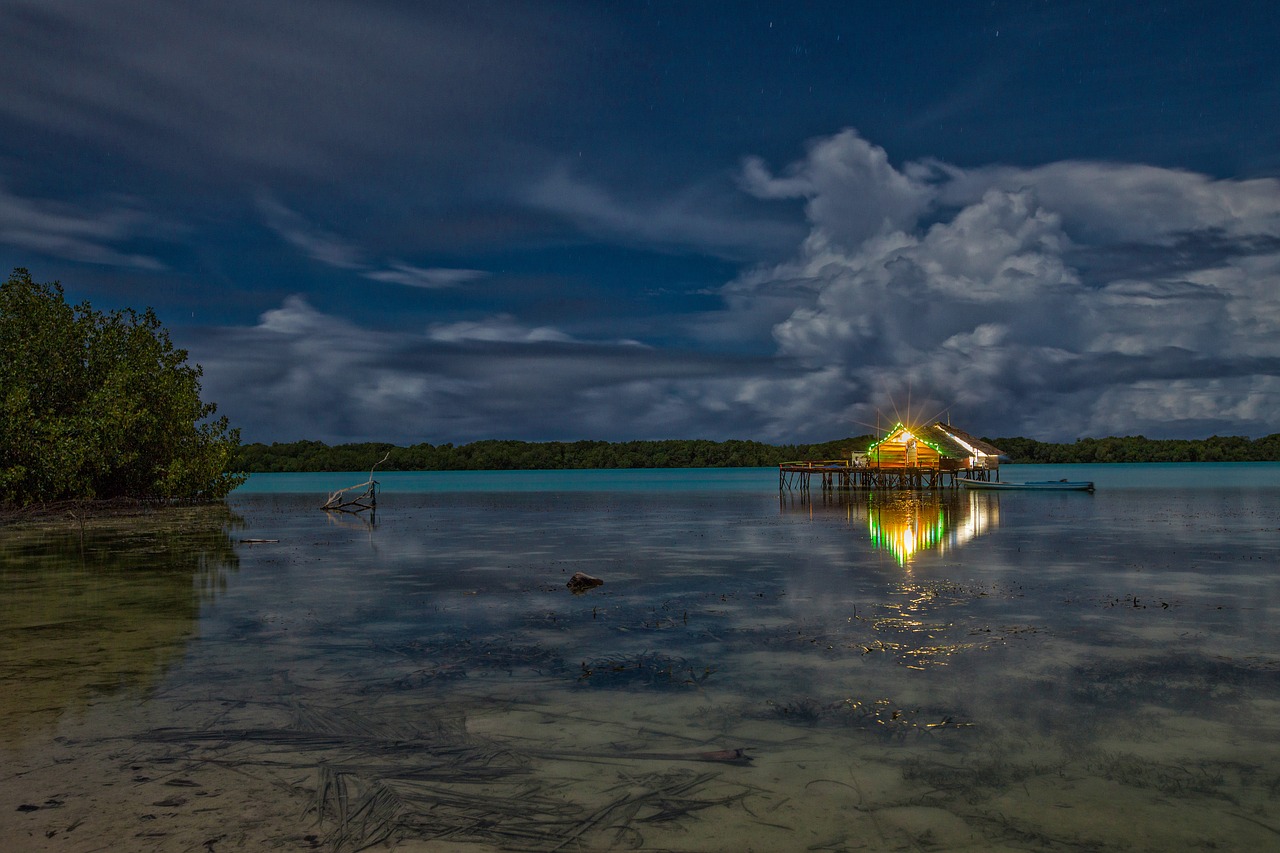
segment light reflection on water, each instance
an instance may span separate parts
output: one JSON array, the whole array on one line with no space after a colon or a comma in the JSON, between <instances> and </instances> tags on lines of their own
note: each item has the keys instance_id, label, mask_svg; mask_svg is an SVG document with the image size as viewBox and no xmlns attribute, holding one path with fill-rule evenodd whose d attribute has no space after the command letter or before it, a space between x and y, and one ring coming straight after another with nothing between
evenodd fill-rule
<instances>
[{"instance_id":1,"label":"light reflection on water","mask_svg":"<svg viewBox=\"0 0 1280 853\"><path fill-rule=\"evenodd\" d=\"M782 494L780 503L783 513L842 516L847 522L865 524L873 547L890 553L901 566L907 566L920 551L934 551L944 555L999 526L999 494L961 490L921 491L880 490L871 492L839 491Z\"/></svg>"},{"instance_id":2,"label":"light reflection on water","mask_svg":"<svg viewBox=\"0 0 1280 853\"><path fill-rule=\"evenodd\" d=\"M18 770L2 790L38 808L0 814L3 837L54 832L63 850L76 848L73 820L147 849L199 848L217 826L229 846L287 844L346 850L377 840L441 839L502 849L1151 849L1270 846L1280 825L1280 649L1277 638L1280 491L1153 489L1079 494L834 495L801 501L742 490L661 492L639 491L405 493L383 496L376 523L318 512L313 495L244 494L232 502L243 526L217 528L224 541L279 539L234 548L235 562L155 540L147 551L186 568L166 575L150 617L124 619L120 594L87 593L109 610L94 620L77 614L58 659L138 635L140 624L166 625L147 665L99 669L132 689L102 693L100 677L63 680L59 695L20 701L80 710L58 722L5 730ZM5 569L6 680L43 678L39 641L19 615L53 607L65 587ZM3 565L85 574L66 539L50 550L26 543ZM232 566L217 594L188 595L209 565ZM604 585L579 597L563 586L576 570L604 578ZM126 793L106 784L122 772L135 781Z\"/></svg>"}]
</instances>

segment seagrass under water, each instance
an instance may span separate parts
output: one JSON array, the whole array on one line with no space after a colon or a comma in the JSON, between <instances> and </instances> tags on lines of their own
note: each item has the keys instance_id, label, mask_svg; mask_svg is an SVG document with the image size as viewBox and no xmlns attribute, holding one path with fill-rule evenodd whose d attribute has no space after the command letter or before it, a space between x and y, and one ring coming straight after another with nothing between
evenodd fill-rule
<instances>
[{"instance_id":1,"label":"seagrass under water","mask_svg":"<svg viewBox=\"0 0 1280 853\"><path fill-rule=\"evenodd\" d=\"M1140 488L1089 494L778 496L767 488L749 491L470 492L383 495L377 516L326 516L309 496L243 495L229 515L138 520L83 532L73 524L3 532L0 664L6 685L0 838L10 850L358 849L445 850L1162 850L1195 847L1266 849L1280 836L1280 652L1277 636L1280 490ZM603 578L605 585L575 597L563 585L576 570Z\"/></svg>"}]
</instances>

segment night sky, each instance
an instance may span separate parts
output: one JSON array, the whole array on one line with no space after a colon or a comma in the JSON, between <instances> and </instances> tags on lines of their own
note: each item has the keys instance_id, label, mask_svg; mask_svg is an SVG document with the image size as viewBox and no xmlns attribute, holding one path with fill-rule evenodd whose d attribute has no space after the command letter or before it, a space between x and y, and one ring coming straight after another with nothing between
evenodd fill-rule
<instances>
[{"instance_id":1,"label":"night sky","mask_svg":"<svg viewBox=\"0 0 1280 853\"><path fill-rule=\"evenodd\" d=\"M1280 433L1280 5L1272 2L525 2L0 0L0 266L21 267L101 309L151 306L204 373L203 391L250 441L445 441L699 438L816 441L869 432L903 415L944 417L978 435L1069 441L1086 436L1198 437Z\"/></svg>"}]
</instances>

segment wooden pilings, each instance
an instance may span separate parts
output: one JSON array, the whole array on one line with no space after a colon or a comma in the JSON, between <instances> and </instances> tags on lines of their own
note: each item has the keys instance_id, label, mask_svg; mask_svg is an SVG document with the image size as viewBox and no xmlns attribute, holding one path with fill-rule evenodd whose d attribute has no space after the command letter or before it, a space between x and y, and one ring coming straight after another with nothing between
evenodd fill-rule
<instances>
[{"instance_id":1,"label":"wooden pilings","mask_svg":"<svg viewBox=\"0 0 1280 853\"><path fill-rule=\"evenodd\" d=\"M895 490L930 490L959 487L958 476L986 481L991 478L991 469L969 469L944 471L936 468L906 467L880 467L855 466L846 461L819 461L815 462L792 462L779 465L779 491L810 491L815 476L822 491Z\"/></svg>"}]
</instances>

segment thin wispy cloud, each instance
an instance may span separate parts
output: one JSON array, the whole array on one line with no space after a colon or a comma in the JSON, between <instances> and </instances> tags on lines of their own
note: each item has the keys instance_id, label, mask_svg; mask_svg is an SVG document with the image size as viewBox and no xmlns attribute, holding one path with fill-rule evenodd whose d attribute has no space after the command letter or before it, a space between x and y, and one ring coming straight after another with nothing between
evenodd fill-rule
<instances>
[{"instance_id":1,"label":"thin wispy cloud","mask_svg":"<svg viewBox=\"0 0 1280 853\"><path fill-rule=\"evenodd\" d=\"M729 195L719 195L707 187L690 188L663 197L622 200L604 188L575 176L563 166L551 172L528 187L523 197L529 205L567 218L585 233L618 241L624 244L683 250L696 249L730 258L752 256L790 244L798 235L795 225L780 218L771 219L758 214L746 214L732 206Z\"/></svg>"},{"instance_id":2,"label":"thin wispy cloud","mask_svg":"<svg viewBox=\"0 0 1280 853\"><path fill-rule=\"evenodd\" d=\"M490 274L483 270L439 267L422 268L402 263L392 263L388 269L375 270L363 273L364 277L376 281L426 289L450 288L486 277Z\"/></svg>"},{"instance_id":3,"label":"thin wispy cloud","mask_svg":"<svg viewBox=\"0 0 1280 853\"><path fill-rule=\"evenodd\" d=\"M517 3L477 3L455 8L421 6L368 8L339 0L268 4L231 0L209 7L176 5L158 0L110 0L89 4L59 0L13 0L0 10L0 23L11 36L0 59L0 79L7 81L0 116L60 132L107 142L117 154L197 174L276 171L324 179L376 169L388 158L419 149L424 138L454 154L457 136L440 133L440 128L491 128L500 108L512 109L524 93L555 78L553 68L531 37L554 32L553 24ZM412 109L406 109L402 92L413 92Z\"/></svg>"},{"instance_id":4,"label":"thin wispy cloud","mask_svg":"<svg viewBox=\"0 0 1280 853\"><path fill-rule=\"evenodd\" d=\"M127 248L128 244L139 239L153 239L172 230L160 226L153 217L132 203L101 204L90 207L66 202L22 197L7 190L0 184L0 244L54 258L106 266L149 271L163 271L167 266L156 257Z\"/></svg>"},{"instance_id":5,"label":"thin wispy cloud","mask_svg":"<svg viewBox=\"0 0 1280 853\"><path fill-rule=\"evenodd\" d=\"M261 196L258 203L267 225L287 243L314 261L336 269L356 272L363 278L378 282L431 290L454 287L486 277L488 273L482 270L438 267L423 268L397 261L381 266L365 259L368 254L346 239L309 223L303 217L270 196Z\"/></svg>"},{"instance_id":6,"label":"thin wispy cloud","mask_svg":"<svg viewBox=\"0 0 1280 853\"><path fill-rule=\"evenodd\" d=\"M258 203L267 225L289 244L311 259L332 267L349 270L360 270L366 267L362 252L348 241L334 234L316 227L292 210L269 196L261 196Z\"/></svg>"}]
</instances>

